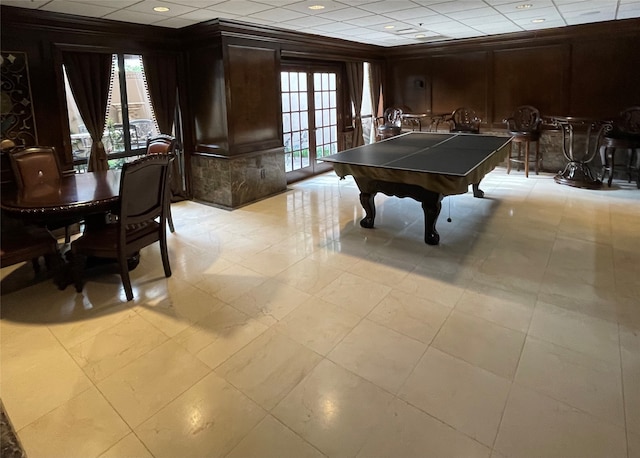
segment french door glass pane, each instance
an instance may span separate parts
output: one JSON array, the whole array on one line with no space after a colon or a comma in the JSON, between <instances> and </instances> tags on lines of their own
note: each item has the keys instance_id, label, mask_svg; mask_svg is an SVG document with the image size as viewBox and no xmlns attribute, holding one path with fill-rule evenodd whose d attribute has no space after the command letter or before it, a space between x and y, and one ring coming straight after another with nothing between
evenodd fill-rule
<instances>
[{"instance_id":1,"label":"french door glass pane","mask_svg":"<svg viewBox=\"0 0 640 458\"><path fill-rule=\"evenodd\" d=\"M283 106L283 128L285 151L285 170L289 172L306 167L313 167L316 163L316 159L337 152L337 132L336 77L335 73L323 72L314 72L311 78L313 85L310 89L307 85L309 74L304 72L282 72L281 83ZM309 114L309 97L313 97L314 110ZM315 134L310 137L309 132L313 127Z\"/></svg>"},{"instance_id":2,"label":"french door glass pane","mask_svg":"<svg viewBox=\"0 0 640 458\"><path fill-rule=\"evenodd\" d=\"M308 136L307 106L306 83L307 73L303 72L282 72L281 77L281 85L283 105L282 107L283 115L283 129L285 152L285 171L289 171L296 170L308 166L309 145Z\"/></svg>"},{"instance_id":3,"label":"french door glass pane","mask_svg":"<svg viewBox=\"0 0 640 458\"><path fill-rule=\"evenodd\" d=\"M316 104L315 108L316 132L316 159L332 154L337 153L337 132L336 77L336 73L316 73L313 80L319 84L319 86L314 87Z\"/></svg>"}]
</instances>

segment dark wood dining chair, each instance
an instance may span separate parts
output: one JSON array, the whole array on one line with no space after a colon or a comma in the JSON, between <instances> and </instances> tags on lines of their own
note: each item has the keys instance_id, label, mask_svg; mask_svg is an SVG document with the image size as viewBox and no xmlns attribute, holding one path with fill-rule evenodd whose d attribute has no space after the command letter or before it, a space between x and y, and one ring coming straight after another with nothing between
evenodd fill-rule
<instances>
[{"instance_id":1,"label":"dark wood dining chair","mask_svg":"<svg viewBox=\"0 0 640 458\"><path fill-rule=\"evenodd\" d=\"M55 148L50 146L31 146L13 149L9 154L10 161L16 183L19 189L32 188L46 183L56 184L60 181L65 173L61 168ZM65 243L69 243L71 235L71 226L80 223L81 219L74 219L72 220L57 221L47 223L46 227L51 230L64 228L65 232ZM68 173L76 173L72 171Z\"/></svg>"},{"instance_id":2,"label":"dark wood dining chair","mask_svg":"<svg viewBox=\"0 0 640 458\"><path fill-rule=\"evenodd\" d=\"M375 121L377 138L381 140L382 139L389 138L398 135L402 132L402 119L403 109L391 107L385 110L382 116L376 118Z\"/></svg>"},{"instance_id":3,"label":"dark wood dining chair","mask_svg":"<svg viewBox=\"0 0 640 458\"><path fill-rule=\"evenodd\" d=\"M448 120L450 124L450 132L455 133L459 132L462 133L472 133L476 134L479 133L481 120L473 109L466 107L460 107L453 111L449 119Z\"/></svg>"},{"instance_id":4,"label":"dark wood dining chair","mask_svg":"<svg viewBox=\"0 0 640 458\"><path fill-rule=\"evenodd\" d=\"M40 272L40 258L44 258L47 269L54 270L61 264L62 260L58 250L58 244L54 237L45 229L40 227L24 225L21 221L15 221L5 215L2 215L2 226L0 248L0 266L2 268L24 262L31 262L33 269L36 274Z\"/></svg>"},{"instance_id":5,"label":"dark wood dining chair","mask_svg":"<svg viewBox=\"0 0 640 458\"><path fill-rule=\"evenodd\" d=\"M510 173L512 163L517 163L519 172L520 165L524 165L525 177L529 176L529 168L530 162L533 162L536 176L542 167L542 157L539 146L541 134L540 128L542 121L539 110L532 106L528 105L524 105L516 108L510 117L503 120L507 127L508 132L513 136L510 146L510 151L507 163L507 173ZM536 145L535 155L532 159L530 155L530 145L533 141ZM518 143L517 154L514 154L513 143ZM524 155L523 152L523 144L524 146Z\"/></svg>"},{"instance_id":6,"label":"dark wood dining chair","mask_svg":"<svg viewBox=\"0 0 640 458\"><path fill-rule=\"evenodd\" d=\"M92 257L117 260L122 281L128 302L133 299L133 294L129 271L129 260L137 257L141 249L159 241L164 270L166 278L171 276L166 236L166 217L167 213L166 196L168 184L169 165L172 155L147 155L133 162L124 164L121 172L119 209L114 213L115 222L101 227L87 228L82 236L71 244L71 254L72 272L77 293L82 292L84 271L87 258Z\"/></svg>"},{"instance_id":7,"label":"dark wood dining chair","mask_svg":"<svg viewBox=\"0 0 640 458\"><path fill-rule=\"evenodd\" d=\"M160 134L158 135L147 139L147 154L168 154L173 155L176 147L176 139L172 136L164 134ZM173 194L171 185L173 180L174 175L173 170L174 162L171 162L169 169L169 189L167 193L167 221L171 233L174 233L175 231L171 210L171 203L173 198Z\"/></svg>"},{"instance_id":8,"label":"dark wood dining chair","mask_svg":"<svg viewBox=\"0 0 640 458\"><path fill-rule=\"evenodd\" d=\"M604 126L604 130L599 147L602 165L602 181L608 176L607 186L611 188L614 173L618 171L625 172L630 183L635 174L636 184L640 190L640 106L634 106L623 110L616 119ZM627 149L627 153L624 162L616 163L616 151Z\"/></svg>"}]
</instances>

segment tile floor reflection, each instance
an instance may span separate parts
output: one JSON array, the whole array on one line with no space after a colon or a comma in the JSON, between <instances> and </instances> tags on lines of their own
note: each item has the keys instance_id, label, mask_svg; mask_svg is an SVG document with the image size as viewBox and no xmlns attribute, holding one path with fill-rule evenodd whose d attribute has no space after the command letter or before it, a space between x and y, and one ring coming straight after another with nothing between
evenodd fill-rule
<instances>
[{"instance_id":1,"label":"tile floor reflection","mask_svg":"<svg viewBox=\"0 0 640 458\"><path fill-rule=\"evenodd\" d=\"M526 178L498 167L483 180L484 199L474 199L470 193L445 199L439 225L440 246L424 245L424 221L419 202L378 195L376 229L360 228L362 211L353 179L340 180L330 173L289 186L287 192L233 211L186 201L172 205L176 231L168 236L173 277L165 279L157 246L146 248L132 278L135 300L127 304L119 277L108 270L89 278L81 295L71 287L59 292L50 280L35 281L29 264L2 269L1 330L1 398L29 458L42 457L496 457L640 457L640 191L623 181L598 191L558 186L549 174Z\"/></svg>"}]
</instances>

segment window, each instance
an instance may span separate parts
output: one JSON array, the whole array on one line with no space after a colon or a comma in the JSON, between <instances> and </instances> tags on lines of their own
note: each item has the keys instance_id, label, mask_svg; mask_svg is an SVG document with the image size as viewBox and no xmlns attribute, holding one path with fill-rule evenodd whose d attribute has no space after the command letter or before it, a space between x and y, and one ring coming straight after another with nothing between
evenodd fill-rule
<instances>
[{"instance_id":1,"label":"window","mask_svg":"<svg viewBox=\"0 0 640 458\"><path fill-rule=\"evenodd\" d=\"M369 63L364 61L364 69L363 88L361 112L361 116L363 131L363 135L365 144L372 143L375 139L375 129L373 119L373 109L371 99L371 91Z\"/></svg>"},{"instance_id":2,"label":"window","mask_svg":"<svg viewBox=\"0 0 640 458\"><path fill-rule=\"evenodd\" d=\"M361 113L361 118L364 144L369 144L375 141L375 129L373 111L371 100L370 74L368 62L364 62L364 71ZM351 103L352 116L355 120L355 108Z\"/></svg>"},{"instance_id":3,"label":"window","mask_svg":"<svg viewBox=\"0 0 640 458\"><path fill-rule=\"evenodd\" d=\"M145 151L147 138L157 135L159 131L149 96L142 59L140 55L113 54L112 59L111 82L103 138L102 140L109 158L110 168L118 168L130 157L140 155ZM81 171L85 168L91 148L91 139L78 110L77 105L70 88L65 70L64 79L73 157L75 166Z\"/></svg>"}]
</instances>

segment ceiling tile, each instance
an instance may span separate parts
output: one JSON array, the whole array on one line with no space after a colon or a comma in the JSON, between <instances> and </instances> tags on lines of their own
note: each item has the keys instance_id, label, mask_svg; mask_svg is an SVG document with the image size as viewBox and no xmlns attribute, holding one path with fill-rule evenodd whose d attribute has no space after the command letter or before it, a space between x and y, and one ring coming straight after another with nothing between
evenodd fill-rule
<instances>
[{"instance_id":1,"label":"ceiling tile","mask_svg":"<svg viewBox=\"0 0 640 458\"><path fill-rule=\"evenodd\" d=\"M70 1L78 3L92 4L100 6L109 7L115 9L120 9L128 7L137 3L141 0L68 0ZM53 0L57 2L60 0ZM24 0L20 0L23 2L24 4ZM2 3L6 3L4 0ZM65 2L59 2L62 3L67 3ZM164 3L169 3L168 1Z\"/></svg>"},{"instance_id":2,"label":"ceiling tile","mask_svg":"<svg viewBox=\"0 0 640 458\"><path fill-rule=\"evenodd\" d=\"M356 26L366 27L381 24L385 24L390 22L388 18L379 15L372 15L364 17L347 20L343 21Z\"/></svg>"},{"instance_id":3,"label":"ceiling tile","mask_svg":"<svg viewBox=\"0 0 640 458\"><path fill-rule=\"evenodd\" d=\"M203 21L191 20L187 18L181 16L179 17L171 18L159 21L153 24L157 26L179 29L185 27L196 24Z\"/></svg>"},{"instance_id":4,"label":"ceiling tile","mask_svg":"<svg viewBox=\"0 0 640 458\"><path fill-rule=\"evenodd\" d=\"M447 16L453 19L459 20L463 20L472 18L476 18L492 16L503 17L496 10L490 7L484 7L482 8L476 8L467 10L452 12L447 14Z\"/></svg>"},{"instance_id":5,"label":"ceiling tile","mask_svg":"<svg viewBox=\"0 0 640 458\"><path fill-rule=\"evenodd\" d=\"M407 9L415 7L415 3L411 1L407 0L397 0L389 1L386 0L382 1L371 2L358 6L362 9L373 13L382 14L389 12Z\"/></svg>"},{"instance_id":6,"label":"ceiling tile","mask_svg":"<svg viewBox=\"0 0 640 458\"><path fill-rule=\"evenodd\" d=\"M180 16L180 18L187 20L191 20L196 22L203 22L219 18L220 13L218 12L206 9L198 9Z\"/></svg>"},{"instance_id":7,"label":"ceiling tile","mask_svg":"<svg viewBox=\"0 0 640 458\"><path fill-rule=\"evenodd\" d=\"M288 21L296 19L304 16L304 14L294 11L286 9L270 9L247 16L248 19L255 18L275 21L277 22L282 21Z\"/></svg>"},{"instance_id":8,"label":"ceiling tile","mask_svg":"<svg viewBox=\"0 0 640 458\"><path fill-rule=\"evenodd\" d=\"M361 9L357 8L353 8L349 7L338 10L321 13L317 16L338 21L353 19L367 16L371 16L371 13Z\"/></svg>"},{"instance_id":9,"label":"ceiling tile","mask_svg":"<svg viewBox=\"0 0 640 458\"><path fill-rule=\"evenodd\" d=\"M418 17L425 17L439 14L427 8L412 8L404 10L394 11L385 13L385 16L395 19L400 20L410 19Z\"/></svg>"},{"instance_id":10,"label":"ceiling tile","mask_svg":"<svg viewBox=\"0 0 640 458\"><path fill-rule=\"evenodd\" d=\"M314 16L305 16L291 21L292 25L296 26L299 28L310 28L325 25L332 24L332 21L320 17Z\"/></svg>"},{"instance_id":11,"label":"ceiling tile","mask_svg":"<svg viewBox=\"0 0 640 458\"><path fill-rule=\"evenodd\" d=\"M324 25L319 25L311 27L312 30L320 32L339 32L343 30L352 29L354 26L351 24L339 22L331 22Z\"/></svg>"},{"instance_id":12,"label":"ceiling tile","mask_svg":"<svg viewBox=\"0 0 640 458\"><path fill-rule=\"evenodd\" d=\"M569 25L574 25L592 23L605 21L614 19L615 13L603 13L597 14L584 14L572 16L565 16L564 18L565 22Z\"/></svg>"},{"instance_id":13,"label":"ceiling tile","mask_svg":"<svg viewBox=\"0 0 640 458\"><path fill-rule=\"evenodd\" d=\"M45 0L25 2L24 0L3 0L1 5L17 7L21 7L29 9L38 9L51 1Z\"/></svg>"},{"instance_id":14,"label":"ceiling tile","mask_svg":"<svg viewBox=\"0 0 640 458\"><path fill-rule=\"evenodd\" d=\"M41 10L60 13L74 14L83 16L98 17L102 17L117 10L116 8L97 5L93 4L77 3L70 3L56 2L54 1L42 6ZM2 5L7 4L3 0Z\"/></svg>"},{"instance_id":15,"label":"ceiling tile","mask_svg":"<svg viewBox=\"0 0 640 458\"><path fill-rule=\"evenodd\" d=\"M273 7L262 3L244 0L234 0L214 5L211 9L223 11L240 16L245 16L257 13L263 11L273 9Z\"/></svg>"},{"instance_id":16,"label":"ceiling tile","mask_svg":"<svg viewBox=\"0 0 640 458\"><path fill-rule=\"evenodd\" d=\"M445 14L475 9L480 8L485 6L482 2L475 0L460 0L460 1L441 3L434 4L429 6L429 8L441 14Z\"/></svg>"},{"instance_id":17,"label":"ceiling tile","mask_svg":"<svg viewBox=\"0 0 640 458\"><path fill-rule=\"evenodd\" d=\"M620 19L640 17L640 0L33 0L0 0L3 6L13 6L94 17L173 28L177 28L218 18L228 19L327 36L348 36L349 40L386 46L424 42L428 39L417 40L410 34L405 35L396 31L413 27L428 34L447 35L458 38L498 34ZM307 8L316 2L327 6L324 10L313 12ZM161 5L170 7L168 13L154 13L152 7ZM395 32L388 32L382 27L389 24L396 25ZM546 18L542 24L533 24L531 19ZM515 8L529 2L533 7L526 9Z\"/></svg>"},{"instance_id":18,"label":"ceiling tile","mask_svg":"<svg viewBox=\"0 0 640 458\"><path fill-rule=\"evenodd\" d=\"M196 8L204 8L216 5L222 3L224 3L229 0L165 0L165 3L171 4L175 4L189 6ZM101 2L105 0L93 0ZM134 3L137 3L138 0L135 0ZM120 1L116 0L114 1Z\"/></svg>"},{"instance_id":19,"label":"ceiling tile","mask_svg":"<svg viewBox=\"0 0 640 458\"><path fill-rule=\"evenodd\" d=\"M474 27L475 29L488 35L500 34L507 33L520 32L524 30L523 28L515 24L511 23L488 23L484 24L480 24Z\"/></svg>"},{"instance_id":20,"label":"ceiling tile","mask_svg":"<svg viewBox=\"0 0 640 458\"><path fill-rule=\"evenodd\" d=\"M168 4L164 2L152 0L143 0L143 1L135 3L127 8L128 11L137 12L161 16L165 18L172 16L184 14L195 10L195 8L179 4ZM170 11L165 13L161 12L155 12L152 8L163 6L170 8Z\"/></svg>"},{"instance_id":21,"label":"ceiling tile","mask_svg":"<svg viewBox=\"0 0 640 458\"><path fill-rule=\"evenodd\" d=\"M344 9L345 5L341 3L329 0L314 1L308 0L304 0L306 1L297 2L287 5L286 8L290 10L300 12L300 13L314 15ZM320 5L324 7L324 9L318 10L312 10L308 8L316 5Z\"/></svg>"},{"instance_id":22,"label":"ceiling tile","mask_svg":"<svg viewBox=\"0 0 640 458\"><path fill-rule=\"evenodd\" d=\"M509 14L516 13L516 14L525 13L541 9L550 8L556 8L551 0L537 0L533 1L525 0L520 0L518 1L512 1L508 3L493 5L494 8L501 13L505 14ZM524 4L529 4L532 6L530 8L522 9L518 9L517 7Z\"/></svg>"},{"instance_id":23,"label":"ceiling tile","mask_svg":"<svg viewBox=\"0 0 640 458\"><path fill-rule=\"evenodd\" d=\"M103 15L104 19L114 20L142 24L152 24L162 19L158 15L143 13L125 9L119 10L104 16Z\"/></svg>"}]
</instances>

